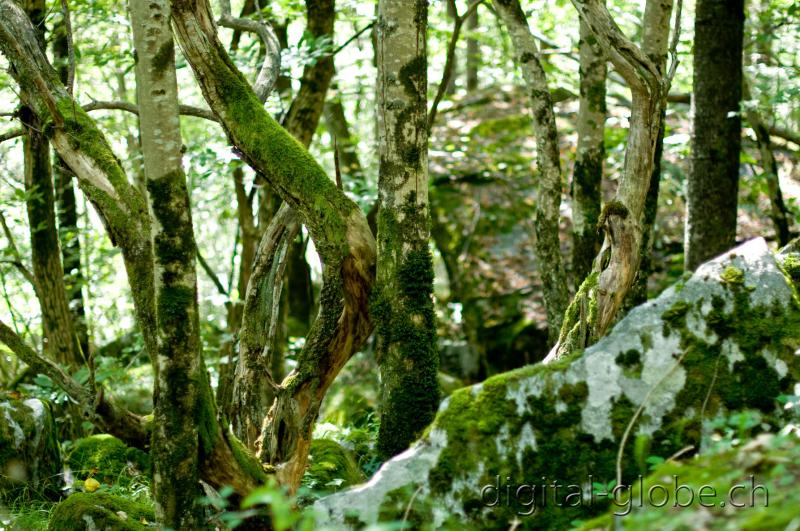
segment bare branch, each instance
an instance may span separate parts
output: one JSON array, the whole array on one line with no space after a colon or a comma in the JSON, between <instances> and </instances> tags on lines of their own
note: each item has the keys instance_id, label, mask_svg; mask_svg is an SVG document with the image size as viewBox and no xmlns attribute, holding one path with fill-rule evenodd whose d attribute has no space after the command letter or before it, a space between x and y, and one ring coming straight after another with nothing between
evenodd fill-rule
<instances>
[{"instance_id":1,"label":"bare branch","mask_svg":"<svg viewBox=\"0 0 800 531\"><path fill-rule=\"evenodd\" d=\"M74 89L74 84L76 68L76 61L72 29L70 13L68 5L68 0L61 0L61 7L66 35L69 65L68 67L66 87L68 93L72 96Z\"/></svg>"},{"instance_id":2,"label":"bare branch","mask_svg":"<svg viewBox=\"0 0 800 531\"><path fill-rule=\"evenodd\" d=\"M437 92L431 105L428 117L428 132L430 133L436 118L438 106L442 99L450 82L452 75L456 49L462 27L465 21L469 18L479 5L483 4L486 0L473 0L469 5L466 11L461 15L456 15L454 20L452 36L448 44L446 59L441 80L438 87Z\"/></svg>"},{"instance_id":3,"label":"bare branch","mask_svg":"<svg viewBox=\"0 0 800 531\"><path fill-rule=\"evenodd\" d=\"M373 21L357 32L352 36L346 40L343 44L336 48L332 53L332 55L336 55L340 52L364 33L375 26L375 22ZM486 1L482 0L480 1Z\"/></svg>"},{"instance_id":4,"label":"bare branch","mask_svg":"<svg viewBox=\"0 0 800 531\"><path fill-rule=\"evenodd\" d=\"M245 32L255 33L261 38L266 48L265 58L254 85L253 89L261 102L265 102L276 82L280 72L281 50L280 42L271 26L262 20L258 22L242 18L233 17L231 13L230 0L220 0L220 6L222 13L218 23L221 26Z\"/></svg>"},{"instance_id":5,"label":"bare branch","mask_svg":"<svg viewBox=\"0 0 800 531\"><path fill-rule=\"evenodd\" d=\"M198 249L197 254L197 259L201 266L217 289L219 293L225 296L228 296L228 292L224 287L218 277L207 262Z\"/></svg>"},{"instance_id":6,"label":"bare branch","mask_svg":"<svg viewBox=\"0 0 800 531\"><path fill-rule=\"evenodd\" d=\"M3 133L0 133L0 143L19 137L24 135L25 133L24 129L20 128L15 128L17 129L12 129Z\"/></svg>"},{"instance_id":7,"label":"bare branch","mask_svg":"<svg viewBox=\"0 0 800 531\"><path fill-rule=\"evenodd\" d=\"M121 101L93 101L81 107L88 112L96 110L121 110L138 115L139 111L138 106L129 102ZM186 105L179 105L179 114L187 116L191 116L205 119L219 123L219 119L210 110Z\"/></svg>"}]
</instances>

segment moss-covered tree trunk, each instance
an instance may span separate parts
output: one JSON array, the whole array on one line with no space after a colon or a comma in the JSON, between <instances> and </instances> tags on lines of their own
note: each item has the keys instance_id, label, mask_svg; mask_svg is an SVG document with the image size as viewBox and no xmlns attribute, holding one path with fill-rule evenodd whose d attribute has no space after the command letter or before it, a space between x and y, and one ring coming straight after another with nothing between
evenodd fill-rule
<instances>
[{"instance_id":1,"label":"moss-covered tree trunk","mask_svg":"<svg viewBox=\"0 0 800 531\"><path fill-rule=\"evenodd\" d=\"M438 359L432 295L433 285L432 256L429 249L429 226L427 148L427 55L426 51L427 1L380 0L377 29L379 177L378 252L377 286L372 308L377 328L377 358L381 371L381 421L377 448L384 457L393 456L406 448L432 420L439 402L437 375Z\"/></svg>"},{"instance_id":2,"label":"moss-covered tree trunk","mask_svg":"<svg viewBox=\"0 0 800 531\"><path fill-rule=\"evenodd\" d=\"M475 34L479 28L479 11L477 7L467 19L467 28L468 30L466 52L466 88L468 93L474 93L479 87L479 76L481 61L481 56L480 43Z\"/></svg>"},{"instance_id":3,"label":"moss-covered tree trunk","mask_svg":"<svg viewBox=\"0 0 800 531\"><path fill-rule=\"evenodd\" d=\"M148 2L131 1L129 5L136 55L137 98L139 105L140 130L148 204L152 218L150 235L154 252L154 276L157 328L157 345L155 355L154 426L151 455L153 459L153 487L158 524L176 529L196 528L200 523L194 503L200 494L198 480L199 434L198 423L203 400L200 387L208 386L201 357L195 264L196 252L188 195L182 164L180 126L172 35L169 28L169 0L152 0Z\"/></svg>"},{"instance_id":4,"label":"moss-covered tree trunk","mask_svg":"<svg viewBox=\"0 0 800 531\"><path fill-rule=\"evenodd\" d=\"M631 90L632 98L630 122L624 167L614 199L603 207L597 225L604 231L604 240L600 251L594 262L592 272L583 283L567 311L557 346L551 353L550 359L583 348L605 334L616 319L637 275L641 257L640 252L643 240L645 207L650 185L662 114L669 87L669 79L642 49L631 42L621 31L602 2L598 0L573 0L573 4L607 54L615 68L623 77ZM672 3L667 1L649 0L644 11L652 13L657 11L662 25L659 30L664 37L660 42L665 51L655 54L660 57L666 54L667 39Z\"/></svg>"},{"instance_id":5,"label":"moss-covered tree trunk","mask_svg":"<svg viewBox=\"0 0 800 531\"><path fill-rule=\"evenodd\" d=\"M691 271L705 260L730 248L735 243L739 173L739 157L741 145L741 118L740 109L742 78L742 51L744 16L743 0L699 0L696 4L692 111L693 109L692 168L688 181L685 241L685 268Z\"/></svg>"},{"instance_id":6,"label":"moss-covered tree trunk","mask_svg":"<svg viewBox=\"0 0 800 531\"><path fill-rule=\"evenodd\" d=\"M527 20L518 0L494 0L494 5L508 30L515 50L516 60L526 82L529 95L534 129L537 141L538 185L535 226L536 236L536 255L540 274L542 279L548 326L548 334L552 344L557 340L569 299L567 279L560 248L559 225L562 185L558 139L552 100L548 87L546 75L539 59L539 52L534 38L530 31Z\"/></svg>"},{"instance_id":7,"label":"moss-covered tree trunk","mask_svg":"<svg viewBox=\"0 0 800 531\"><path fill-rule=\"evenodd\" d=\"M580 100L576 127L578 134L578 141L571 188L572 200L572 236L573 240L572 263L573 282L577 288L591 271L593 261L599 249L599 237L597 229L601 202L601 186L605 153L604 144L604 128L606 116L606 58L602 49L586 23L583 19L580 23Z\"/></svg>"},{"instance_id":8,"label":"moss-covered tree trunk","mask_svg":"<svg viewBox=\"0 0 800 531\"><path fill-rule=\"evenodd\" d=\"M24 139L24 181L30 233L32 262L36 293L42 312L43 338L45 350L52 358L60 363L76 368L83 364L68 302L56 223L54 190L49 141L43 133L42 121L26 106L19 111L26 131ZM24 9L37 29L40 46L44 45L46 6L43 0L26 0ZM21 91L28 91L28 87L22 86Z\"/></svg>"}]
</instances>

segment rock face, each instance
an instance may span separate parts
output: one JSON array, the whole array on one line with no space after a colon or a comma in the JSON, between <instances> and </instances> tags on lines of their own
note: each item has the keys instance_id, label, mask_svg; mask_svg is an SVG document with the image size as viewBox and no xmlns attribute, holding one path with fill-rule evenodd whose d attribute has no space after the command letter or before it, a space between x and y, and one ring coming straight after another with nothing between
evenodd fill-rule
<instances>
[{"instance_id":1,"label":"rock face","mask_svg":"<svg viewBox=\"0 0 800 531\"><path fill-rule=\"evenodd\" d=\"M5 496L48 497L58 497L62 484L62 465L55 421L49 405L39 399L31 398L26 400L6 399L0 401L0 490Z\"/></svg>"},{"instance_id":2,"label":"rock face","mask_svg":"<svg viewBox=\"0 0 800 531\"><path fill-rule=\"evenodd\" d=\"M380 521L405 520L415 527L506 529L516 520L522 528L566 529L575 520L586 520L608 510L606 488L620 472L623 484L631 484L646 468L645 462L651 455L666 459L680 452L684 457L709 445L716 420L740 410L757 414L765 428L780 425L784 414L778 395L793 395L800 376L800 299L763 240L755 239L701 266L691 277L669 288L661 296L631 311L607 336L588 349L549 365L538 364L493 377L479 385L459 390L443 403L432 426L415 446L383 465L369 483L320 499L314 506L321 518L353 526Z\"/></svg>"}]
</instances>

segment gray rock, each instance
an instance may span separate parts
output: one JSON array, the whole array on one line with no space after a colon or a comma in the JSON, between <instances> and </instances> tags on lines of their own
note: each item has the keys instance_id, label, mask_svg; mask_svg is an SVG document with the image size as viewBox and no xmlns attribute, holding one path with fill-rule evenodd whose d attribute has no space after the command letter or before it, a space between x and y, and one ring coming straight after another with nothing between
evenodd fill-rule
<instances>
[{"instance_id":1,"label":"gray rock","mask_svg":"<svg viewBox=\"0 0 800 531\"><path fill-rule=\"evenodd\" d=\"M39 399L32 398L24 400L11 399L0 401L0 490L7 496L53 497L59 494L62 484L62 464L55 422L49 405Z\"/></svg>"},{"instance_id":2,"label":"gray rock","mask_svg":"<svg viewBox=\"0 0 800 531\"><path fill-rule=\"evenodd\" d=\"M780 394L794 394L800 377L800 308L797 295L762 238L752 240L701 266L690 278L673 286L656 298L632 310L607 336L583 352L547 365L539 364L496 376L474 387L458 390L442 404L432 427L411 449L387 462L368 483L318 500L314 508L322 520L344 527L403 519L416 528L458 528L507 529L517 519L523 528L569 528L575 519L586 520L609 507L597 486L615 480L618 464L624 485L645 473L647 456L667 458L682 450L686 456L710 443L714 420L744 409L759 417L763 426L780 426L785 413L777 399Z\"/></svg>"}]
</instances>

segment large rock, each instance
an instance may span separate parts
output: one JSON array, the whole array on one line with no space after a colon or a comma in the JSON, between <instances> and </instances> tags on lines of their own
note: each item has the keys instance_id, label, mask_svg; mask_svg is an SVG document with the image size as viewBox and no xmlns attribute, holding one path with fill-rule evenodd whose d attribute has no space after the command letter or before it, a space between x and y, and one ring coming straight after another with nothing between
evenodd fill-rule
<instances>
[{"instance_id":1,"label":"large rock","mask_svg":"<svg viewBox=\"0 0 800 531\"><path fill-rule=\"evenodd\" d=\"M54 507L48 527L48 531L140 531L155 528L153 507L124 497L102 492L94 493L75 493Z\"/></svg>"},{"instance_id":2,"label":"large rock","mask_svg":"<svg viewBox=\"0 0 800 531\"><path fill-rule=\"evenodd\" d=\"M443 403L432 426L415 446L385 464L367 484L320 499L314 506L321 518L354 526L378 521L405 520L416 527L438 527L506 529L516 520L522 528L564 529L605 511L608 504L601 491L616 477L618 462L624 483L634 481L648 457L668 458L681 452L685 457L709 444L716 420L735 411L752 410L761 420L762 429L779 425L784 414L778 395L793 395L800 376L800 304L796 292L762 239L753 240L700 267L691 277L673 286L656 299L632 310L607 336L583 352L551 364L525 367L458 391Z\"/></svg>"},{"instance_id":3,"label":"large rock","mask_svg":"<svg viewBox=\"0 0 800 531\"><path fill-rule=\"evenodd\" d=\"M33 497L58 497L62 484L62 465L56 425L50 406L39 399L31 398L26 400L8 399L0 400L0 491L6 497L15 497L21 495Z\"/></svg>"}]
</instances>

